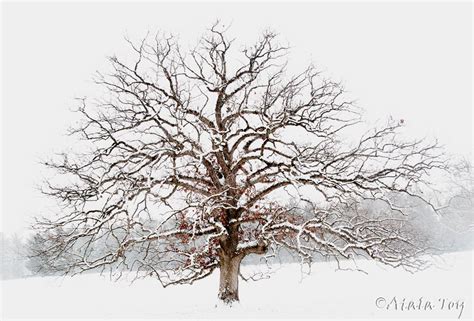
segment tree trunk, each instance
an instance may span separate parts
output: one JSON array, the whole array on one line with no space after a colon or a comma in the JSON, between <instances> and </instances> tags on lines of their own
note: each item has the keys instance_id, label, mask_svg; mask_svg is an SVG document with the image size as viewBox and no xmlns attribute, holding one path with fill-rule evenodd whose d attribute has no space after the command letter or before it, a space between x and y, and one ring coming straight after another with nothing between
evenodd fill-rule
<instances>
[{"instance_id":1,"label":"tree trunk","mask_svg":"<svg viewBox=\"0 0 474 321\"><path fill-rule=\"evenodd\" d=\"M238 290L238 281L239 273L240 269L241 257L235 256L237 257L221 257L220 268L220 277L219 294L218 296L225 304L232 305L233 302L239 301Z\"/></svg>"}]
</instances>

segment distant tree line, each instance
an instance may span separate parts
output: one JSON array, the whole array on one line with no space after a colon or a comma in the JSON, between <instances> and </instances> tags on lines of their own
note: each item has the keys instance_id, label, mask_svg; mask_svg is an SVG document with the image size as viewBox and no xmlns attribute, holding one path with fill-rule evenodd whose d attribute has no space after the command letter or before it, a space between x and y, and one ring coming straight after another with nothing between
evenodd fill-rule
<instances>
[{"instance_id":1,"label":"distant tree line","mask_svg":"<svg viewBox=\"0 0 474 321\"><path fill-rule=\"evenodd\" d=\"M459 168L461 173L453 183L456 187L455 196L451 198L450 205L436 213L428 206L419 200L404 195L404 200L397 199L397 203L404 203L406 208L402 213L390 208L385 202L370 200L360 203L347 204L338 209L348 218L356 221L358 217L377 220L383 217L387 228L398 231L401 235L405 235L417 243L417 248L426 249L425 253L436 254L447 252L473 249L473 221L474 195L471 175L466 179L463 173L467 168ZM51 258L46 250L54 240L46 238L38 233L27 236L20 236L15 234L8 236L0 232L1 246L0 250L1 264L0 275L1 279L9 279L34 276L62 275L69 265L68 260L74 260L73 254L74 250L68 252L68 256L61 257L61 261ZM242 264L262 264L268 261L286 263L299 262L300 258L289 251L283 250L268 256L249 255ZM319 262L333 259L321 253L313 254L312 261ZM94 250L107 252L108 243L94 243L95 248L99 245L103 248ZM81 247L88 246L87 243L75 243L78 253ZM312 213L309 207L307 213Z\"/></svg>"}]
</instances>

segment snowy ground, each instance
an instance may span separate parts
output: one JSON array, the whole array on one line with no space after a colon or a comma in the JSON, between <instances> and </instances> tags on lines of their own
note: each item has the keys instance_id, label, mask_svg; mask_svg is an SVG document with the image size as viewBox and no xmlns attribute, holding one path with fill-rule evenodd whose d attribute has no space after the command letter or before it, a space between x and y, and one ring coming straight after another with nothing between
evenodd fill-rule
<instances>
[{"instance_id":1,"label":"snowy ground","mask_svg":"<svg viewBox=\"0 0 474 321\"><path fill-rule=\"evenodd\" d=\"M460 252L443 255L442 268L433 268L413 275L398 269L392 269L369 262L359 263L369 274L351 271L334 271L335 265L328 263L313 264L313 273L301 280L300 265L288 264L277 266L271 278L255 282L241 282L240 292L241 304L229 310L216 305L216 298L218 278L217 273L191 286L181 286L164 289L153 279L139 280L132 284L124 280L112 283L108 277L90 274L70 278L46 277L2 281L2 319L23 318L63 319L68 318L130 318L227 318L319 318L429 318L472 318L472 252ZM402 308L402 299L415 301L417 307L422 296L422 311ZM386 310L386 305L395 297L399 306L392 304ZM256 266L244 266L244 271L254 270ZM432 309L424 310L428 301L432 304ZM439 299L446 299L444 307ZM449 305L447 300L459 303Z\"/></svg>"}]
</instances>

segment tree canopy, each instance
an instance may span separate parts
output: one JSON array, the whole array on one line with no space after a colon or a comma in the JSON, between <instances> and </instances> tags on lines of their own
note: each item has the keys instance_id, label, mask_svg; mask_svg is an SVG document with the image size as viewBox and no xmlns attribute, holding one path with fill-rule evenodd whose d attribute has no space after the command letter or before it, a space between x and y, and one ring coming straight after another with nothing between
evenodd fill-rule
<instances>
[{"instance_id":1,"label":"tree canopy","mask_svg":"<svg viewBox=\"0 0 474 321\"><path fill-rule=\"evenodd\" d=\"M134 60L109 57L111 72L97 74L96 82L105 92L94 101L81 99L78 111L83 122L70 132L86 142L89 150L77 154L65 153L44 163L61 175L45 184L43 193L61 200L65 211L57 218L40 220L36 226L43 232L45 249L51 261L67 257L67 273L110 267L116 271L135 270L141 276L153 276L165 285L193 282L209 275L217 268L221 274L219 297L226 302L238 301L238 278L240 262L249 254L269 255L284 247L297 254L305 261L310 261L314 252L342 259L364 255L389 265L420 269L420 246L400 229L399 217L387 215L369 217L354 209L364 200L376 200L401 213L405 210L397 204L393 195L402 194L414 197L433 207L423 191L432 170L445 168L442 152L436 142L399 139L404 120L388 120L384 126L369 129L349 141L348 135L363 124L360 109L347 99L341 84L327 79L313 65L292 76L287 68L288 48L280 45L274 32L264 32L254 44L239 50L227 36L227 31L216 24L206 32L194 48L185 51L174 37L159 34L137 43L129 41ZM291 200L280 197L281 193L289 193Z\"/></svg>"}]
</instances>

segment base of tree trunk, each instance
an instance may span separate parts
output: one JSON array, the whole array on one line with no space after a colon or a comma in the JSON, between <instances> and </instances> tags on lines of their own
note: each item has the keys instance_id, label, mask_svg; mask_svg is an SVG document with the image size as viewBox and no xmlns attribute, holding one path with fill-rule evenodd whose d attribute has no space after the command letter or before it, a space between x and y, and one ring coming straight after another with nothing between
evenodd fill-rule
<instances>
[{"instance_id":1,"label":"base of tree trunk","mask_svg":"<svg viewBox=\"0 0 474 321\"><path fill-rule=\"evenodd\" d=\"M219 293L218 298L226 305L230 306L234 303L239 302L239 300L238 293L229 291L224 291L223 293Z\"/></svg>"},{"instance_id":2,"label":"base of tree trunk","mask_svg":"<svg viewBox=\"0 0 474 321\"><path fill-rule=\"evenodd\" d=\"M220 281L218 298L226 305L233 305L231 304L239 301L238 290L238 278L240 266L240 258L225 258L221 261L220 272Z\"/></svg>"}]
</instances>

